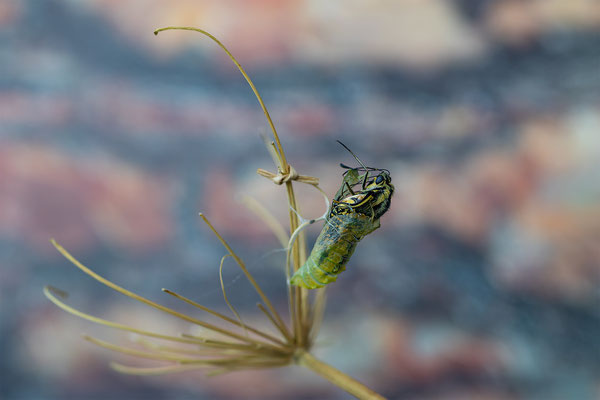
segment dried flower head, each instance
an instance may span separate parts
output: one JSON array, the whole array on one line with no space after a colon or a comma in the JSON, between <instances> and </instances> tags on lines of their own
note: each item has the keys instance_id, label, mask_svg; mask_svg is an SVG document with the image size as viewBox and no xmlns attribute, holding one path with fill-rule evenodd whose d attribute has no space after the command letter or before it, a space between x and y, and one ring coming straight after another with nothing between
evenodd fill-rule
<instances>
[{"instance_id":1,"label":"dried flower head","mask_svg":"<svg viewBox=\"0 0 600 400\"><path fill-rule=\"evenodd\" d=\"M325 302L325 289L318 289L311 297L307 289L289 284L290 273L297 271L306 261L305 240L302 230L310 221L302 222L296 212L297 206L292 181L314 185L319 191L317 178L300 175L288 164L275 127L265 106L253 83L240 64L222 43L209 33L200 29L187 27L168 27L156 30L155 34L165 30L176 29L196 31L212 39L231 58L251 87L265 115L273 133L274 141L267 142L267 147L276 162L277 174L259 168L258 173L279 185L285 185L289 207L289 235L269 212L256 201L247 198L245 204L264 220L287 250L287 261L290 268L285 268L288 283L289 323L284 321L240 258L204 215L199 215L228 252L221 260L220 266L221 288L226 302L236 317L231 318L168 289L162 291L226 322L226 328L190 316L142 297L106 279L85 266L54 240L50 241L61 254L82 271L98 281L116 291L161 311L193 324L197 325L214 334L208 337L182 333L178 335L152 332L93 316L78 310L65 303L66 293L50 286L44 287L44 293L49 300L64 310L81 318L103 325L137 334L138 347L126 347L84 335L85 339L101 347L132 356L164 362L162 366L152 367L127 366L119 363L111 363L111 367L122 373L141 375L152 375L199 369L207 369L208 376L241 370L279 367L295 363L307 367L358 398L383 398L352 378L313 357L310 352L322 318ZM228 301L222 277L223 262L228 257L232 257L262 301L258 306L279 334L275 336L260 328L246 324Z\"/></svg>"}]
</instances>

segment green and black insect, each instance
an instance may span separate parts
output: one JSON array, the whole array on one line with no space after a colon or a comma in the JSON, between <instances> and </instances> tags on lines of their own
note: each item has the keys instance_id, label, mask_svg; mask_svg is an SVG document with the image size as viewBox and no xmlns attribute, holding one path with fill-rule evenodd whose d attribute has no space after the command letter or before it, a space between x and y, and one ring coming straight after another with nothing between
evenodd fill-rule
<instances>
[{"instance_id":1,"label":"green and black insect","mask_svg":"<svg viewBox=\"0 0 600 400\"><path fill-rule=\"evenodd\" d=\"M336 280L338 274L342 272L360 240L365 236L380 227L379 218L389 209L394 189L389 171L385 169L367 167L342 143L337 141L351 153L362 167L352 168L343 164L339 164L347 170L344 174L343 183L333 199L330 210L326 217L324 226L305 264L293 274L290 280L291 284L310 289L320 288Z\"/></svg>"}]
</instances>

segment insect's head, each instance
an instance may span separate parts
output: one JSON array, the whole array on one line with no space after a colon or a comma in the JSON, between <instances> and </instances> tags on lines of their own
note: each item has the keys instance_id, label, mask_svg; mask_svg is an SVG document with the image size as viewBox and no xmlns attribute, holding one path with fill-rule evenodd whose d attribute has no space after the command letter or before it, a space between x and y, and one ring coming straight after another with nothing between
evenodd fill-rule
<instances>
[{"instance_id":1,"label":"insect's head","mask_svg":"<svg viewBox=\"0 0 600 400\"><path fill-rule=\"evenodd\" d=\"M381 169L380 172L371 183L373 185L382 185L387 184L388 186L391 182L391 176L388 170L384 169Z\"/></svg>"}]
</instances>

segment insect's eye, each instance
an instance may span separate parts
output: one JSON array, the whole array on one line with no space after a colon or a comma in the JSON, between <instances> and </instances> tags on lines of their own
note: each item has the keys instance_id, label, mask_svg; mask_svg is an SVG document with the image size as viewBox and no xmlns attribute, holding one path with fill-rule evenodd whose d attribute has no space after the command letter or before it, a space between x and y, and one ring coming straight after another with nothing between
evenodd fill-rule
<instances>
[{"instance_id":1,"label":"insect's eye","mask_svg":"<svg viewBox=\"0 0 600 400\"><path fill-rule=\"evenodd\" d=\"M381 184L384 180L383 174L382 176L381 174L377 176L375 183L377 184Z\"/></svg>"}]
</instances>

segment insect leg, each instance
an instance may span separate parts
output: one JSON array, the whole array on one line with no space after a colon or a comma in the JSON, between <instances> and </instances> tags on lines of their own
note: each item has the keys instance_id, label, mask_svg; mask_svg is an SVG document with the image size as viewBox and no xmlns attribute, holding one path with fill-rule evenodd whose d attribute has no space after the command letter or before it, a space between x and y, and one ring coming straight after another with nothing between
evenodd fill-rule
<instances>
[{"instance_id":1,"label":"insect leg","mask_svg":"<svg viewBox=\"0 0 600 400\"><path fill-rule=\"evenodd\" d=\"M351 194L351 195L355 195L355 193L352 189L350 185L349 186L348 182L345 182L345 186L346 185L348 189Z\"/></svg>"}]
</instances>

